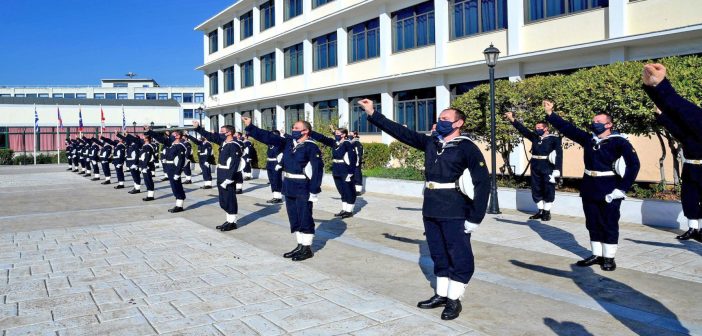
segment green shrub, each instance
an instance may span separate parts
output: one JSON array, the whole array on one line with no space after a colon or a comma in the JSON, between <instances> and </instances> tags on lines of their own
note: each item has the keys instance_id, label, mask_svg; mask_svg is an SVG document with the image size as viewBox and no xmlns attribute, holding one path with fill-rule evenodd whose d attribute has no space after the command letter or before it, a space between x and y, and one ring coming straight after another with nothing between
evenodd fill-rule
<instances>
[{"instance_id":1,"label":"green shrub","mask_svg":"<svg viewBox=\"0 0 702 336\"><path fill-rule=\"evenodd\" d=\"M12 161L14 165L29 165L34 163L34 159L32 155L21 154L23 155L18 155L14 157Z\"/></svg>"},{"instance_id":2,"label":"green shrub","mask_svg":"<svg viewBox=\"0 0 702 336\"><path fill-rule=\"evenodd\" d=\"M387 165L390 160L390 149L388 145L381 143L363 143L363 150L364 154L363 161L364 161L363 168L366 169L383 168Z\"/></svg>"},{"instance_id":3,"label":"green shrub","mask_svg":"<svg viewBox=\"0 0 702 336\"><path fill-rule=\"evenodd\" d=\"M364 169L363 172L364 176L368 177L372 177L394 179L407 180L422 181L424 180L424 176L422 172L418 170L411 168L392 168L378 167L371 169Z\"/></svg>"},{"instance_id":4,"label":"green shrub","mask_svg":"<svg viewBox=\"0 0 702 336\"><path fill-rule=\"evenodd\" d=\"M0 149L0 165L10 165L13 163L12 159L14 155L14 151L10 149Z\"/></svg>"}]
</instances>

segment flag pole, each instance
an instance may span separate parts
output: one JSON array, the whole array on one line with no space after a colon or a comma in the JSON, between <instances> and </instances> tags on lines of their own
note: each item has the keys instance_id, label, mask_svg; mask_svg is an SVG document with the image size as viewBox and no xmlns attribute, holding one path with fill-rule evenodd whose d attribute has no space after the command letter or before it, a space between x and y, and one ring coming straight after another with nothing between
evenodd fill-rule
<instances>
[{"instance_id":1,"label":"flag pole","mask_svg":"<svg viewBox=\"0 0 702 336\"><path fill-rule=\"evenodd\" d=\"M101 118L100 133L101 138L103 136L104 124L103 119L102 121L103 114L102 107L100 103Z\"/></svg>"},{"instance_id":2,"label":"flag pole","mask_svg":"<svg viewBox=\"0 0 702 336\"><path fill-rule=\"evenodd\" d=\"M57 164L60 165L60 131L59 127L60 122L58 118L57 119L57 129L56 127L57 141ZM60 114L59 108L57 103L57 113ZM59 115L56 116L59 117Z\"/></svg>"},{"instance_id":3,"label":"flag pole","mask_svg":"<svg viewBox=\"0 0 702 336\"><path fill-rule=\"evenodd\" d=\"M36 108L36 104L34 104L35 119L34 126L34 134L33 139L34 137L33 145L33 149L34 165L38 164L37 163L36 151L37 139L37 126L38 124L36 119L37 113Z\"/></svg>"}]
</instances>

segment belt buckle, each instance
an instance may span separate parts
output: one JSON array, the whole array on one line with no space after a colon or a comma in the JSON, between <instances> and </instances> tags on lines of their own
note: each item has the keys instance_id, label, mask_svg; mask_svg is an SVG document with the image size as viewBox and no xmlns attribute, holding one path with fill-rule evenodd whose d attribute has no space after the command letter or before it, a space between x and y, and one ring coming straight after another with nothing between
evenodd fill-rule
<instances>
[{"instance_id":1,"label":"belt buckle","mask_svg":"<svg viewBox=\"0 0 702 336\"><path fill-rule=\"evenodd\" d=\"M597 177L598 176L598 172L594 171L592 171L591 174L593 177Z\"/></svg>"},{"instance_id":2,"label":"belt buckle","mask_svg":"<svg viewBox=\"0 0 702 336\"><path fill-rule=\"evenodd\" d=\"M429 182L427 187L430 189L434 189L435 187L434 183L433 182Z\"/></svg>"}]
</instances>

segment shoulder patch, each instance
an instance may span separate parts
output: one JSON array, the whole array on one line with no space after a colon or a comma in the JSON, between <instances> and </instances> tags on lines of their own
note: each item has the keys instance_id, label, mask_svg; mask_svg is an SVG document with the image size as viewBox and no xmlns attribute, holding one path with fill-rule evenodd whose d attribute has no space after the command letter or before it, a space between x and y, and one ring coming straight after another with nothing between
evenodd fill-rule
<instances>
[{"instance_id":1,"label":"shoulder patch","mask_svg":"<svg viewBox=\"0 0 702 336\"><path fill-rule=\"evenodd\" d=\"M485 164L482 160L479 164L481 167L484 166L485 166Z\"/></svg>"}]
</instances>

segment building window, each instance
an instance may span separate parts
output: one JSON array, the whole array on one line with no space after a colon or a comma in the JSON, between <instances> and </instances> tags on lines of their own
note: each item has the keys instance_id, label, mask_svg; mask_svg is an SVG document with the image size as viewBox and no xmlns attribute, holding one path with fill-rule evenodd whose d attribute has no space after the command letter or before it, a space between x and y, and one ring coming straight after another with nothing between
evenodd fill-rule
<instances>
[{"instance_id":1,"label":"building window","mask_svg":"<svg viewBox=\"0 0 702 336\"><path fill-rule=\"evenodd\" d=\"M128 87L128 83L113 83L113 87L118 88L126 88Z\"/></svg>"},{"instance_id":2,"label":"building window","mask_svg":"<svg viewBox=\"0 0 702 336\"><path fill-rule=\"evenodd\" d=\"M527 21L529 22L562 15L573 13L585 10L604 7L608 7L609 0L527 0L527 4L526 13L528 13Z\"/></svg>"},{"instance_id":3,"label":"building window","mask_svg":"<svg viewBox=\"0 0 702 336\"><path fill-rule=\"evenodd\" d=\"M253 35L253 13L254 12L250 11L240 16L240 39L243 40Z\"/></svg>"},{"instance_id":4,"label":"building window","mask_svg":"<svg viewBox=\"0 0 702 336\"><path fill-rule=\"evenodd\" d=\"M40 98L48 98L49 96L49 94L47 93L39 93L38 96Z\"/></svg>"},{"instance_id":5,"label":"building window","mask_svg":"<svg viewBox=\"0 0 702 336\"><path fill-rule=\"evenodd\" d=\"M410 129L421 132L426 132L430 131L432 126L436 120L436 101L434 88L396 92L394 93L395 103L394 120L398 123L404 125Z\"/></svg>"},{"instance_id":6,"label":"building window","mask_svg":"<svg viewBox=\"0 0 702 336\"><path fill-rule=\"evenodd\" d=\"M158 100L168 100L168 93L158 93Z\"/></svg>"},{"instance_id":7,"label":"building window","mask_svg":"<svg viewBox=\"0 0 702 336\"><path fill-rule=\"evenodd\" d=\"M192 109L183 109L183 118L186 119L193 119L194 117L194 110Z\"/></svg>"},{"instance_id":8,"label":"building window","mask_svg":"<svg viewBox=\"0 0 702 336\"><path fill-rule=\"evenodd\" d=\"M80 99L85 99L87 98L87 94L85 93L76 93L75 98Z\"/></svg>"},{"instance_id":9,"label":"building window","mask_svg":"<svg viewBox=\"0 0 702 336\"><path fill-rule=\"evenodd\" d=\"M191 93L183 93L183 103L193 103L193 94Z\"/></svg>"},{"instance_id":10,"label":"building window","mask_svg":"<svg viewBox=\"0 0 702 336\"><path fill-rule=\"evenodd\" d=\"M302 0L284 0L285 5L284 12L284 18L286 21L297 16L301 15L303 10L302 5Z\"/></svg>"},{"instance_id":11,"label":"building window","mask_svg":"<svg viewBox=\"0 0 702 336\"><path fill-rule=\"evenodd\" d=\"M12 97L12 95L10 94L6 94L0 93L0 97Z\"/></svg>"},{"instance_id":12,"label":"building window","mask_svg":"<svg viewBox=\"0 0 702 336\"><path fill-rule=\"evenodd\" d=\"M304 104L296 104L290 105L285 106L286 128L286 133L290 133L295 122L306 119L305 117Z\"/></svg>"},{"instance_id":13,"label":"building window","mask_svg":"<svg viewBox=\"0 0 702 336\"><path fill-rule=\"evenodd\" d=\"M235 125L235 115L234 113L230 113L228 114L224 114L224 124L227 125Z\"/></svg>"},{"instance_id":14,"label":"building window","mask_svg":"<svg viewBox=\"0 0 702 336\"><path fill-rule=\"evenodd\" d=\"M240 64L241 78L241 87L244 88L253 86L254 82L253 75L254 74L253 69L253 60L251 60Z\"/></svg>"},{"instance_id":15,"label":"building window","mask_svg":"<svg viewBox=\"0 0 702 336\"><path fill-rule=\"evenodd\" d=\"M195 93L194 96L194 102L197 103L203 103L204 101L204 93Z\"/></svg>"},{"instance_id":16,"label":"building window","mask_svg":"<svg viewBox=\"0 0 702 336\"><path fill-rule=\"evenodd\" d=\"M274 26L275 24L275 5L273 0L269 0L259 6L260 16L260 31L263 31Z\"/></svg>"},{"instance_id":17,"label":"building window","mask_svg":"<svg viewBox=\"0 0 702 336\"><path fill-rule=\"evenodd\" d=\"M459 83L450 85L450 99L452 103L455 99L479 85L489 83L489 81L476 81L472 82Z\"/></svg>"},{"instance_id":18,"label":"building window","mask_svg":"<svg viewBox=\"0 0 702 336\"><path fill-rule=\"evenodd\" d=\"M114 93L106 93L105 95L105 99L112 99L112 100L116 99L116 94Z\"/></svg>"},{"instance_id":19,"label":"building window","mask_svg":"<svg viewBox=\"0 0 702 336\"><path fill-rule=\"evenodd\" d=\"M76 97L77 96L73 93L64 93L64 98L71 99L75 99Z\"/></svg>"},{"instance_id":20,"label":"building window","mask_svg":"<svg viewBox=\"0 0 702 336\"><path fill-rule=\"evenodd\" d=\"M275 52L265 55L260 57L261 71L261 82L264 83L274 81L276 80L276 65Z\"/></svg>"},{"instance_id":21,"label":"building window","mask_svg":"<svg viewBox=\"0 0 702 336\"><path fill-rule=\"evenodd\" d=\"M155 93L146 93L146 100L156 100L157 98L157 94Z\"/></svg>"},{"instance_id":22,"label":"building window","mask_svg":"<svg viewBox=\"0 0 702 336\"><path fill-rule=\"evenodd\" d=\"M14 97L22 97L22 98L26 97L26 94L15 94ZM56 98L63 98L63 97L61 94L60 97L53 97Z\"/></svg>"},{"instance_id":23,"label":"building window","mask_svg":"<svg viewBox=\"0 0 702 336\"><path fill-rule=\"evenodd\" d=\"M145 98L145 94L143 93L135 93L134 95L134 99L139 100L144 100Z\"/></svg>"},{"instance_id":24,"label":"building window","mask_svg":"<svg viewBox=\"0 0 702 336\"><path fill-rule=\"evenodd\" d=\"M180 103L182 103L182 94L180 93L173 93L171 96L171 98L179 102Z\"/></svg>"},{"instance_id":25,"label":"building window","mask_svg":"<svg viewBox=\"0 0 702 336\"><path fill-rule=\"evenodd\" d=\"M277 130L276 113L276 107L267 108L261 109L261 116L259 128L269 130Z\"/></svg>"},{"instance_id":26,"label":"building window","mask_svg":"<svg viewBox=\"0 0 702 336\"><path fill-rule=\"evenodd\" d=\"M217 95L219 91L218 88L218 72L214 72L210 74L209 73L209 78L210 96L212 96Z\"/></svg>"},{"instance_id":27,"label":"building window","mask_svg":"<svg viewBox=\"0 0 702 336\"><path fill-rule=\"evenodd\" d=\"M379 19L377 18L353 26L348 28L348 47L349 53L348 58L349 62L354 62L379 57L380 44L379 31Z\"/></svg>"},{"instance_id":28,"label":"building window","mask_svg":"<svg viewBox=\"0 0 702 336\"><path fill-rule=\"evenodd\" d=\"M312 8L316 8L317 7L331 2L335 0L312 0Z\"/></svg>"},{"instance_id":29,"label":"building window","mask_svg":"<svg viewBox=\"0 0 702 336\"><path fill-rule=\"evenodd\" d=\"M128 99L128 94L126 93L118 93L117 95L117 99Z\"/></svg>"},{"instance_id":30,"label":"building window","mask_svg":"<svg viewBox=\"0 0 702 336\"><path fill-rule=\"evenodd\" d=\"M6 127L0 127L0 148L9 148L9 143L8 128Z\"/></svg>"},{"instance_id":31,"label":"building window","mask_svg":"<svg viewBox=\"0 0 702 336\"><path fill-rule=\"evenodd\" d=\"M451 32L451 39L459 38L465 36L507 28L507 0L451 0L450 5L452 9L452 15L450 15L451 22L450 26Z\"/></svg>"},{"instance_id":32,"label":"building window","mask_svg":"<svg viewBox=\"0 0 702 336\"><path fill-rule=\"evenodd\" d=\"M210 124L211 130L213 130L216 132L218 132L220 128L219 125L219 118L216 114L215 116L212 116L208 119L210 119Z\"/></svg>"},{"instance_id":33,"label":"building window","mask_svg":"<svg viewBox=\"0 0 702 336\"><path fill-rule=\"evenodd\" d=\"M326 128L326 125L338 125L339 121L338 110L338 100L334 99L334 100L319 101L314 103L314 122L320 122L320 125L324 125Z\"/></svg>"},{"instance_id":34,"label":"building window","mask_svg":"<svg viewBox=\"0 0 702 336\"><path fill-rule=\"evenodd\" d=\"M63 94L59 93L54 93L53 95L52 93L52 98L63 98ZM24 97L24 95L15 94L15 97Z\"/></svg>"},{"instance_id":35,"label":"building window","mask_svg":"<svg viewBox=\"0 0 702 336\"><path fill-rule=\"evenodd\" d=\"M234 74L234 67L232 66L227 68L223 69L224 83L224 92L229 92L234 90L235 89Z\"/></svg>"},{"instance_id":36,"label":"building window","mask_svg":"<svg viewBox=\"0 0 702 336\"><path fill-rule=\"evenodd\" d=\"M234 38L233 21L230 21L230 22L222 26L225 35L224 42L224 46L225 48L229 46L234 44Z\"/></svg>"},{"instance_id":37,"label":"building window","mask_svg":"<svg viewBox=\"0 0 702 336\"><path fill-rule=\"evenodd\" d=\"M381 108L381 95L376 95L357 97L353 97L349 98L349 104L353 107L351 111L350 126L349 131L356 131L360 133L380 133L377 127L368 122L367 115L363 109L358 103L361 99L371 99L374 103L375 113L382 113Z\"/></svg>"},{"instance_id":38,"label":"building window","mask_svg":"<svg viewBox=\"0 0 702 336\"><path fill-rule=\"evenodd\" d=\"M251 110L246 110L244 111L240 111L241 118L242 117L252 118L253 114L253 111Z\"/></svg>"},{"instance_id":39,"label":"building window","mask_svg":"<svg viewBox=\"0 0 702 336\"><path fill-rule=\"evenodd\" d=\"M316 38L312 40L313 48L313 62L315 71L335 67L337 66L337 36L336 31Z\"/></svg>"},{"instance_id":40,"label":"building window","mask_svg":"<svg viewBox=\"0 0 702 336\"><path fill-rule=\"evenodd\" d=\"M37 98L37 94L35 93L31 94L26 94L26 97L29 98Z\"/></svg>"},{"instance_id":41,"label":"building window","mask_svg":"<svg viewBox=\"0 0 702 336\"><path fill-rule=\"evenodd\" d=\"M397 11L392 13L393 27L393 51L397 52L434 44L435 42L434 17L434 6L433 1L428 1L423 3Z\"/></svg>"},{"instance_id":42,"label":"building window","mask_svg":"<svg viewBox=\"0 0 702 336\"><path fill-rule=\"evenodd\" d=\"M94 97L92 98L97 99L106 99L106 94L104 93L94 93Z\"/></svg>"},{"instance_id":43,"label":"building window","mask_svg":"<svg viewBox=\"0 0 702 336\"><path fill-rule=\"evenodd\" d=\"M304 72L304 62L303 45L304 44L300 43L284 49L285 67L285 78L303 74Z\"/></svg>"},{"instance_id":44,"label":"building window","mask_svg":"<svg viewBox=\"0 0 702 336\"><path fill-rule=\"evenodd\" d=\"M218 32L215 28L215 30L211 32L208 34L209 42L209 53L211 54L218 51Z\"/></svg>"}]
</instances>

